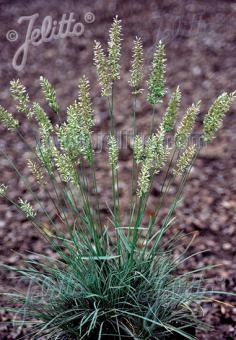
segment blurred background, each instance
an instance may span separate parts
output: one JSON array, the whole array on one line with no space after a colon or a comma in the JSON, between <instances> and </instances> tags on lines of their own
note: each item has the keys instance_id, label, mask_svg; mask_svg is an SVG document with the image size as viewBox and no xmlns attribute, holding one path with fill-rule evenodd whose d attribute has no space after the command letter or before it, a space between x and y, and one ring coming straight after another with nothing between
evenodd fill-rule
<instances>
[{"instance_id":1,"label":"blurred background","mask_svg":"<svg viewBox=\"0 0 236 340\"><path fill-rule=\"evenodd\" d=\"M108 126L108 112L105 102L100 96L100 90L97 85L95 69L93 65L93 52L94 40L98 40L105 44L113 17L117 14L123 21L123 43L121 79L116 87L115 114L116 127L122 133L128 134L132 127L131 118L132 102L127 82L129 78L129 69L133 39L138 35L143 39L146 77L150 66L155 44L160 39L166 44L167 66L167 95L156 115L156 125L161 118L161 109L166 107L170 94L180 85L183 97L181 107L181 114L193 101L202 100L201 113L199 117L196 132L200 128L203 117L214 98L224 91L236 90L236 1L225 0L141 1L69 0L65 1L51 0L6 1L0 0L0 104L15 114L21 122L22 130L29 141L33 140L32 127L22 114L17 113L9 91L9 82L14 78L19 78L27 88L31 99L43 103L39 83L40 74L44 76L55 86L62 113L76 99L78 79L85 74L91 82L96 124L95 133L106 133ZM189 232L197 232L197 236L191 248L192 252L210 250L187 262L188 269L204 265L221 264L206 273L211 286L217 290L236 291L236 102L224 121L224 127L219 133L213 144L203 149L191 173L183 203L176 213L176 219L173 229ZM10 265L22 265L22 257L19 253L30 256L27 251L50 254L50 250L30 224L9 205L1 200L0 209L0 250L1 262ZM236 339L236 302L234 297L219 297L224 304L216 302L203 304L203 319L214 327L208 334L198 334L198 339ZM56 31L63 14L67 20L73 11L78 35L39 43L35 47L26 39L30 19L34 28L41 29L42 23L47 16L51 17ZM30 176L25 164L31 153L18 138L0 127L0 146L8 156L26 176ZM105 202L110 200L111 193L106 155L103 151L97 156L97 173L102 201L102 212L105 216L108 211ZM1 156L0 163L1 182L9 184L11 197L16 199L21 195L28 197L23 183L13 173L7 161ZM131 166L130 149L126 147L121 150L120 161L120 192L123 210L127 206L130 175L128 170ZM151 113L150 106L145 103L145 92L138 102L137 120L139 131L146 131L150 123ZM0 339L16 339L27 333L27 329L13 328L0 323ZM16 287L16 283L11 274L1 271L1 279L0 288L6 290ZM160 184L157 179L154 184L148 209L148 214L152 214L155 200L160 192ZM11 315L0 308L0 317L3 322L11 319ZM56 123L56 116L50 113L51 120ZM41 198L47 200L41 191Z\"/></svg>"}]
</instances>

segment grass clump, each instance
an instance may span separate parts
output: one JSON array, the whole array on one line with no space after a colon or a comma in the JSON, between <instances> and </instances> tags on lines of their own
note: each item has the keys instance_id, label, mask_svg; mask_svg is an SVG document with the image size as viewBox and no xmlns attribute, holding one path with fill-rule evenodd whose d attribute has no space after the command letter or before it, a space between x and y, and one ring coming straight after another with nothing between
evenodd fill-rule
<instances>
[{"instance_id":1,"label":"grass clump","mask_svg":"<svg viewBox=\"0 0 236 340\"><path fill-rule=\"evenodd\" d=\"M165 235L171 224L175 210L181 200L188 175L201 146L188 144L188 139L193 129L196 117L200 110L200 102L190 105L176 130L176 120L181 100L181 92L179 86L174 92L159 127L155 129L154 124L156 107L166 93L165 80L166 61L164 44L160 41L155 50L149 79L147 100L152 106L152 118L149 132L145 143L136 128L136 100L143 92L143 49L141 39L137 37L134 43L129 82L133 99L133 158L129 212L127 216L122 215L120 207L119 182L119 145L116 137L114 107L116 81L120 78L121 22L116 17L109 33L108 50L107 55L99 42L95 42L94 59L102 96L106 97L110 118L107 160L111 168L111 189L113 198L107 223L100 215L100 204L95 167L96 156L92 139L92 132L94 123L89 81L85 76L79 81L79 96L68 108L65 122L63 121L55 91L51 83L45 78L40 78L41 87L49 106L58 117L58 123L54 126L39 103L31 103L25 87L17 80L11 82L11 92L17 103L17 109L39 125L35 140L35 147L30 147L22 133L18 120L4 108L0 106L0 120L10 131L14 131L30 148L35 159L29 159L27 164L38 185L45 187L57 213L57 219L53 218L27 180L11 162L13 168L23 181L32 197L32 203L20 198L15 202L10 198L6 184L0 184L0 195L11 203L28 218L48 242L57 256L56 260L38 253L38 260L26 260L25 268L10 268L26 278L30 283L28 292L24 294L4 294L13 302L11 310L22 316L24 322L32 325L31 339L162 339L195 338L195 331L206 327L199 317L201 313L200 302L211 299L214 293L204 290L204 281L199 274L205 268L199 268L180 275L180 270L187 259L194 255L186 256L187 248L178 256L174 256L177 244L184 237L180 234L174 236L166 242ZM212 140L234 98L236 93L224 93L215 100L204 120L202 138L206 143ZM161 172L165 174L155 212L144 225L150 191L156 175ZM166 216L160 220L159 215L169 189L178 176L178 187ZM169 132L173 134L174 145L167 146L164 140ZM91 187L96 197L95 204L89 195ZM39 211L44 214L44 218L40 217ZM2 151L2 155L7 158L7 154Z\"/></svg>"}]
</instances>

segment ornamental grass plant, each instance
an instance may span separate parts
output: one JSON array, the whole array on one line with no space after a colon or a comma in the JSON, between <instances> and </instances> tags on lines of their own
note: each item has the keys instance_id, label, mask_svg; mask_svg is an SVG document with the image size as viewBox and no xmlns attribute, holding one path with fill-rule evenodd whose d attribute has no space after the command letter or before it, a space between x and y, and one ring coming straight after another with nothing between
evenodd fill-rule
<instances>
[{"instance_id":1,"label":"ornamental grass plant","mask_svg":"<svg viewBox=\"0 0 236 340\"><path fill-rule=\"evenodd\" d=\"M14 271L30 283L27 293L3 293L10 305L8 309L21 317L23 323L31 325L30 339L177 339L181 338L194 339L196 330L209 327L202 321L201 302L213 300L217 292L206 289L202 272L207 268L197 268L180 274L178 270L188 259L196 254L187 254L188 247L177 257L175 251L184 236L180 232L167 239L165 236L174 218L174 213L182 198L187 179L201 146L189 143L189 138L193 130L196 118L201 108L199 101L189 107L178 122L181 100L181 91L179 86L174 91L158 128L154 126L156 108L166 94L165 74L166 68L165 45L160 41L156 46L146 87L143 80L144 56L141 38L134 39L130 69L129 87L133 98L133 156L128 216L123 216L120 208L119 181L119 145L117 140L114 104L116 97L116 83L120 77L120 62L122 33L121 22L116 16L110 29L107 50L104 50L100 42L94 42L94 61L102 96L106 98L110 125L108 143L107 161L110 165L112 200L106 222L100 215L100 201L104 197L99 197L96 170L96 155L92 138L94 119L89 80L85 75L78 83L78 97L68 108L64 119L53 87L47 79L40 77L40 84L47 103L57 118L57 124L53 124L45 111L39 103L30 101L26 88L19 80L13 80L10 85L10 91L17 104L16 110L38 124L33 147L28 144L16 117L0 105L0 121L7 129L16 134L28 146L32 156L27 163L36 183L47 190L50 183L49 195L57 215L57 221L49 212L33 186L11 161L9 161L17 175L25 184L26 189L32 198L32 203L22 197L15 201L10 197L6 183L0 184L0 195L22 213L42 235L56 254L55 258L37 253L37 259L25 259L25 268L15 268L1 264L8 270ZM224 117L235 97L236 93L222 93L212 104L204 118L201 138L204 143L211 143ZM148 92L146 97L152 111L150 128L144 141L136 125L136 101L143 91ZM144 226L144 219L152 186L160 171L164 175L161 192L157 199L155 212ZM160 219L160 213L171 185L177 179L177 188L165 217ZM166 138L170 134L173 138L173 145L167 145ZM96 198L94 203L91 199L91 186ZM1 150L2 157L9 157ZM42 220L39 212L45 216Z\"/></svg>"}]
</instances>

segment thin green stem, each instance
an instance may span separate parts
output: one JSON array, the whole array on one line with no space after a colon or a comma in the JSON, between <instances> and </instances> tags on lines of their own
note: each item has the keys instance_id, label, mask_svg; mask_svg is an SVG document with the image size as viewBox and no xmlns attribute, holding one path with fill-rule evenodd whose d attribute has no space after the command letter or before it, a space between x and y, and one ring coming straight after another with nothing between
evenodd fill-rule
<instances>
[{"instance_id":1,"label":"thin green stem","mask_svg":"<svg viewBox=\"0 0 236 340\"><path fill-rule=\"evenodd\" d=\"M130 227L132 223L131 218L133 214L133 200L134 188L135 170L135 164L134 153L133 151L132 158L132 173L131 184L130 201L130 210L129 221L129 225ZM136 96L134 97L133 106L133 123L132 121L133 127L133 135L132 137L133 141L133 145L134 143L134 142L136 134ZM128 239L130 235L130 228L128 231Z\"/></svg>"}]
</instances>

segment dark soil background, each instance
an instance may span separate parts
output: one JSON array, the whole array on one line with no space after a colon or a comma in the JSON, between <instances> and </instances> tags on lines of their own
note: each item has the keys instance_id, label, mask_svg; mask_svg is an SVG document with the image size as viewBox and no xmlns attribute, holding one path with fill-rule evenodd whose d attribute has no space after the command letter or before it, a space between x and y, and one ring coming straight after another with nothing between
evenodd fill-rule
<instances>
[{"instance_id":1,"label":"dark soil background","mask_svg":"<svg viewBox=\"0 0 236 340\"><path fill-rule=\"evenodd\" d=\"M0 0L0 104L15 113L14 103L9 94L9 81L14 78L20 78L29 90L30 97L36 101L43 97L39 90L39 76L44 75L55 85L62 111L76 98L78 78L85 74L91 79L96 119L96 132L105 132L108 124L108 113L104 102L100 97L92 60L93 40L105 42L112 19L117 13L123 21L123 42L122 77L117 86L117 94L115 108L117 129L127 133L131 127L131 101L127 84L132 41L139 34L143 39L145 51L146 73L152 59L153 47L156 41L161 39L165 42L168 62L167 78L168 92L162 107L165 107L170 94L179 83L183 96L181 111L194 101L202 99L202 107L198 126L200 127L203 115L215 97L225 90L232 91L236 89L236 1L214 0L176 1L172 0L158 1L114 1L52 0L6 1ZM198 236L190 250L194 252L208 249L209 251L188 262L188 269L199 267L203 265L221 264L206 273L211 288L236 293L236 138L236 102L226 117L224 127L213 144L203 149L191 173L183 204L177 211L174 229L186 232L197 232ZM11 265L22 265L22 259L18 252L30 257L27 251L40 252L51 255L50 250L30 224L9 205L1 200L0 209L0 250L1 262ZM74 12L76 20L84 24L84 32L82 36L62 39L44 43L36 47L30 46L26 65L22 71L16 71L12 65L13 56L25 39L27 23L18 24L17 20L21 17L39 13L35 26L40 27L42 20L48 15L58 21L64 13ZM236 298L217 296L223 303L206 303L203 307L203 319L214 328L210 333L198 334L198 339L236 339ZM17 137L7 132L0 126L0 142L3 149L25 175L30 176L25 164L30 153ZM6 160L1 156L0 163L1 182L9 184L12 198L16 198L22 195L27 198L23 183L12 172ZM105 203L110 197L110 181L107 176L108 168L103 151L98 156L97 170L101 196L104 203L103 214L107 212ZM121 154L121 178L120 191L124 210L128 203L130 151L125 147ZM12 317L1 309L0 339L16 339L27 333L27 329L14 328L3 324ZM138 104L138 125L144 132L150 121L150 107L141 100ZM13 288L22 288L11 274L1 270L1 290L9 290ZM160 188L160 182L156 179L149 204L148 213L152 213ZM22 129L30 142L32 139L32 127L21 114L16 113L22 124ZM5 37L10 30L18 31L17 41L10 41ZM41 199L47 200L41 191ZM158 110L157 122L161 117ZM55 117L51 114L51 120L56 121ZM87 23L91 17L93 22Z\"/></svg>"}]
</instances>

